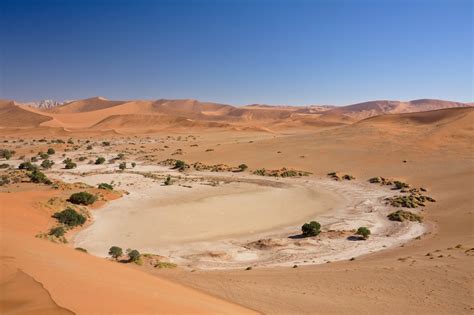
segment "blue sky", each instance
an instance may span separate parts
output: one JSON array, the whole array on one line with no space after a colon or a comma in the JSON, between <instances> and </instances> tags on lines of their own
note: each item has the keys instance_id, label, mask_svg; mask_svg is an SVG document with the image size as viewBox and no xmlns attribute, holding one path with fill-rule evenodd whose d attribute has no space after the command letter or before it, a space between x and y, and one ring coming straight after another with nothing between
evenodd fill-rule
<instances>
[{"instance_id":1,"label":"blue sky","mask_svg":"<svg viewBox=\"0 0 474 315\"><path fill-rule=\"evenodd\" d=\"M108 0L41 0L1 0L0 8L0 97L25 101L48 98L61 100L84 98L98 95L113 99L192 98L238 105L255 103L278 104L349 104L367 100L434 98L473 102L473 1L448 0L442 1L364 0L287 1L207 0L182 1Z\"/></svg>"}]
</instances>

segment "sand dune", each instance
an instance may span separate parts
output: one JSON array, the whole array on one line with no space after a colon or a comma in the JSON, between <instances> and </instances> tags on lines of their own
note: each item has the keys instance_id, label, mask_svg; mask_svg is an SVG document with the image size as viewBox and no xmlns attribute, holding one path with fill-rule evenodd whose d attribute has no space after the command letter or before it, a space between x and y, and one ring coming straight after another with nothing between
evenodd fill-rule
<instances>
[{"instance_id":1,"label":"sand dune","mask_svg":"<svg viewBox=\"0 0 474 315\"><path fill-rule=\"evenodd\" d=\"M233 130L245 130L249 128L256 130L279 130L291 128L324 128L344 124L350 124L370 117L391 114L429 111L439 109L470 106L463 103L426 99L407 102L393 101L375 101L339 107L323 106L275 106L259 104L239 107L228 105L187 99L181 100L146 100L112 101L99 97L75 101L50 109L44 110L22 105L15 106L12 102L3 101L0 116L12 118L4 120L2 127L25 127L34 128L39 126L61 128L65 130L119 130L133 133L140 132L149 133L155 130L192 128L197 130L201 128L229 128Z\"/></svg>"}]
</instances>

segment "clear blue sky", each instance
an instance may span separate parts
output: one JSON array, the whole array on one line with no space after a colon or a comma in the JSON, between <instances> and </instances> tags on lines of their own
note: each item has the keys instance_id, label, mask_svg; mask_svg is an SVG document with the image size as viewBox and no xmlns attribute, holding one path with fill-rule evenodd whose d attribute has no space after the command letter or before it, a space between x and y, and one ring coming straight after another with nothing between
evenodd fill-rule
<instances>
[{"instance_id":1,"label":"clear blue sky","mask_svg":"<svg viewBox=\"0 0 474 315\"><path fill-rule=\"evenodd\" d=\"M0 8L0 97L25 101L49 98L61 100L100 96L116 99L192 98L238 105L253 103L280 104L347 104L376 99L399 99L436 98L463 101L473 101L473 1L449 0L439 1L365 0L303 1L235 0L207 1L81 0L1 0Z\"/></svg>"}]
</instances>

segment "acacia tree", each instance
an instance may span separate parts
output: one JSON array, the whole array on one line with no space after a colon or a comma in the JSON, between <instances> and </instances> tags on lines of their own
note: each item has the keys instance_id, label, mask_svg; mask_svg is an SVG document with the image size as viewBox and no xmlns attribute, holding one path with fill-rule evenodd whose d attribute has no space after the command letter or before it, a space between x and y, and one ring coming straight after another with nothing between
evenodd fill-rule
<instances>
[{"instance_id":1,"label":"acacia tree","mask_svg":"<svg viewBox=\"0 0 474 315\"><path fill-rule=\"evenodd\" d=\"M116 260L121 256L122 256L123 252L122 248L121 248L117 246L112 246L109 250L109 255Z\"/></svg>"},{"instance_id":2,"label":"acacia tree","mask_svg":"<svg viewBox=\"0 0 474 315\"><path fill-rule=\"evenodd\" d=\"M371 231L366 227L359 227L356 233L356 234L361 236L364 240L368 239L371 233Z\"/></svg>"}]
</instances>

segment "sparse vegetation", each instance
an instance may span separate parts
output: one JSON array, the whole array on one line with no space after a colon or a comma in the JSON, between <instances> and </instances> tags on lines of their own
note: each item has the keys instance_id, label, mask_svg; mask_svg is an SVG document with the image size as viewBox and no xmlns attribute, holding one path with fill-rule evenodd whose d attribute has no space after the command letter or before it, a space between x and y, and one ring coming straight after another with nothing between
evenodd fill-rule
<instances>
[{"instance_id":1,"label":"sparse vegetation","mask_svg":"<svg viewBox=\"0 0 474 315\"><path fill-rule=\"evenodd\" d=\"M104 157L98 157L95 162L96 165L98 165L102 164L106 161Z\"/></svg>"},{"instance_id":2,"label":"sparse vegetation","mask_svg":"<svg viewBox=\"0 0 474 315\"><path fill-rule=\"evenodd\" d=\"M66 208L66 209L60 212L56 212L53 216L53 218L57 219L59 223L65 224L66 225L70 227L74 227L79 225L83 225L86 221L86 217L71 208Z\"/></svg>"},{"instance_id":3,"label":"sparse vegetation","mask_svg":"<svg viewBox=\"0 0 474 315\"><path fill-rule=\"evenodd\" d=\"M6 149L0 149L0 158L6 158L4 159L9 160L15 153L15 151Z\"/></svg>"},{"instance_id":4,"label":"sparse vegetation","mask_svg":"<svg viewBox=\"0 0 474 315\"><path fill-rule=\"evenodd\" d=\"M310 237L319 235L321 231L320 230L321 225L316 221L312 221L308 223L305 223L301 228L303 237Z\"/></svg>"},{"instance_id":5,"label":"sparse vegetation","mask_svg":"<svg viewBox=\"0 0 474 315\"><path fill-rule=\"evenodd\" d=\"M241 170L239 171L244 171L249 168L248 167L246 164L245 164L241 164L237 167Z\"/></svg>"},{"instance_id":6,"label":"sparse vegetation","mask_svg":"<svg viewBox=\"0 0 474 315\"><path fill-rule=\"evenodd\" d=\"M121 256L123 255L123 249L117 246L112 246L109 250L108 254L114 259L116 260Z\"/></svg>"},{"instance_id":7,"label":"sparse vegetation","mask_svg":"<svg viewBox=\"0 0 474 315\"><path fill-rule=\"evenodd\" d=\"M98 185L98 189L109 190L113 190L113 186L111 184L105 183L101 183Z\"/></svg>"},{"instance_id":8,"label":"sparse vegetation","mask_svg":"<svg viewBox=\"0 0 474 315\"><path fill-rule=\"evenodd\" d=\"M74 204L78 204L87 205L93 204L97 199L97 197L87 192L80 192L72 194L69 198L68 201Z\"/></svg>"},{"instance_id":9,"label":"sparse vegetation","mask_svg":"<svg viewBox=\"0 0 474 315\"><path fill-rule=\"evenodd\" d=\"M29 171L32 171L38 168L37 167L37 166L33 164L32 163L27 161L28 162L24 162L20 163L19 167L17 168L22 169Z\"/></svg>"},{"instance_id":10,"label":"sparse vegetation","mask_svg":"<svg viewBox=\"0 0 474 315\"><path fill-rule=\"evenodd\" d=\"M364 240L368 239L371 233L371 231L366 227L359 227L357 231L356 230L356 235L357 235L361 236Z\"/></svg>"},{"instance_id":11,"label":"sparse vegetation","mask_svg":"<svg viewBox=\"0 0 474 315\"><path fill-rule=\"evenodd\" d=\"M54 227L50 229L49 234L55 237L63 237L65 233L66 232L64 228L60 226L56 227Z\"/></svg>"},{"instance_id":12,"label":"sparse vegetation","mask_svg":"<svg viewBox=\"0 0 474 315\"><path fill-rule=\"evenodd\" d=\"M127 254L129 258L129 262L133 262L137 263L140 259L140 255L141 256L138 250L134 250L128 249L127 252Z\"/></svg>"},{"instance_id":13,"label":"sparse vegetation","mask_svg":"<svg viewBox=\"0 0 474 315\"><path fill-rule=\"evenodd\" d=\"M410 221L416 221L421 223L422 221L422 216L416 214L409 211L402 210L398 210L398 211L391 213L387 216L389 220L403 222L407 220Z\"/></svg>"},{"instance_id":14,"label":"sparse vegetation","mask_svg":"<svg viewBox=\"0 0 474 315\"><path fill-rule=\"evenodd\" d=\"M52 183L47 177L47 176L36 168L32 171L32 172L28 174L28 176L33 183L43 183L48 185Z\"/></svg>"},{"instance_id":15,"label":"sparse vegetation","mask_svg":"<svg viewBox=\"0 0 474 315\"><path fill-rule=\"evenodd\" d=\"M41 166L41 167L45 169L49 169L55 164L54 161L53 161L46 159L42 161Z\"/></svg>"}]
</instances>

